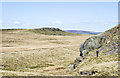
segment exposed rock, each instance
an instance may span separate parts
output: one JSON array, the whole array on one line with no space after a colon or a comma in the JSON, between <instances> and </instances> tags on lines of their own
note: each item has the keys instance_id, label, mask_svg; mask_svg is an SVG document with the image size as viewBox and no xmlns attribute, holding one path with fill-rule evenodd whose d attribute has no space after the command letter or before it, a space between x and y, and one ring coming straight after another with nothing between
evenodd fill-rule
<instances>
[{"instance_id":1,"label":"exposed rock","mask_svg":"<svg viewBox=\"0 0 120 78\"><path fill-rule=\"evenodd\" d=\"M118 46L117 42L113 42L111 43L106 47L101 48L101 50L100 51L104 54L106 55L118 53L116 52L118 51L117 44Z\"/></svg>"},{"instance_id":2,"label":"exposed rock","mask_svg":"<svg viewBox=\"0 0 120 78\"><path fill-rule=\"evenodd\" d=\"M83 59L80 55L79 58L78 56L74 62L73 68L75 69L75 68L79 65L80 61L81 63L84 58Z\"/></svg>"},{"instance_id":3,"label":"exposed rock","mask_svg":"<svg viewBox=\"0 0 120 78\"><path fill-rule=\"evenodd\" d=\"M77 58L76 59L74 63L73 69L74 67L74 69L78 66L81 61L82 63L83 58L84 60L85 58L89 52L95 49L96 49L100 48L103 44L105 40L106 37L103 35L99 35L101 36L94 36L89 38L81 45L80 46L80 56Z\"/></svg>"},{"instance_id":4,"label":"exposed rock","mask_svg":"<svg viewBox=\"0 0 120 78\"><path fill-rule=\"evenodd\" d=\"M92 75L97 73L97 71L89 71L91 72L87 71L80 71L82 72L77 72L81 75Z\"/></svg>"},{"instance_id":5,"label":"exposed rock","mask_svg":"<svg viewBox=\"0 0 120 78\"><path fill-rule=\"evenodd\" d=\"M80 45L80 56L77 58L76 59L74 62L73 68L75 69L79 64L79 63L83 61L84 58L85 60L85 57L89 54L87 53L94 51L92 50L98 49L101 51L99 52L104 52L106 55L113 54L117 53L118 49L117 48L119 39L118 38L119 34L120 36L119 32L120 30L120 26L117 26L109 30L104 32L101 34L100 35L91 37L87 39L86 40L83 44Z\"/></svg>"},{"instance_id":6,"label":"exposed rock","mask_svg":"<svg viewBox=\"0 0 120 78\"><path fill-rule=\"evenodd\" d=\"M93 50L96 49L100 48L103 44L105 40L106 36L102 35L98 36L94 36L87 39L80 47L80 56L85 57L85 56L88 52Z\"/></svg>"},{"instance_id":7,"label":"exposed rock","mask_svg":"<svg viewBox=\"0 0 120 78\"><path fill-rule=\"evenodd\" d=\"M74 66L72 65L67 66L70 67L70 68Z\"/></svg>"},{"instance_id":8,"label":"exposed rock","mask_svg":"<svg viewBox=\"0 0 120 78\"><path fill-rule=\"evenodd\" d=\"M42 28L38 30L46 30L57 31L63 31L58 28Z\"/></svg>"}]
</instances>

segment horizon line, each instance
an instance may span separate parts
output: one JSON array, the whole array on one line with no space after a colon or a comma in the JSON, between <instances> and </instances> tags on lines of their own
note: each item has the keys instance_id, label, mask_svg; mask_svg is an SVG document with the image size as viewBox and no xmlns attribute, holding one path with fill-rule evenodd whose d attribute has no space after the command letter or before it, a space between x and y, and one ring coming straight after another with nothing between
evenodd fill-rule
<instances>
[{"instance_id":1,"label":"horizon line","mask_svg":"<svg viewBox=\"0 0 120 78\"><path fill-rule=\"evenodd\" d=\"M31 30L31 29L41 29L41 28L57 28L57 27L41 27L41 28L2 28L2 29L0 28L0 30ZM100 32L101 33L104 32L104 31L91 31L91 30L82 30L82 29L61 29L61 30L66 31L66 30L75 30L75 31L89 31L89 32ZM59 28L60 29L60 28ZM105 31L106 31L106 30Z\"/></svg>"}]
</instances>

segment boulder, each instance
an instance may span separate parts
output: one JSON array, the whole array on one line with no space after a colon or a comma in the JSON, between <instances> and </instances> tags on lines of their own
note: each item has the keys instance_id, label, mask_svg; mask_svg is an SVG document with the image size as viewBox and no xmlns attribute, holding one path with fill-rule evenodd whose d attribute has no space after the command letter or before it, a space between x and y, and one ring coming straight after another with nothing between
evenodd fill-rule
<instances>
[{"instance_id":1,"label":"boulder","mask_svg":"<svg viewBox=\"0 0 120 78\"><path fill-rule=\"evenodd\" d=\"M99 49L103 44L105 40L106 36L102 35L98 36L94 36L89 38L81 45L80 46L80 56L85 57L86 54L90 51L94 50L95 49Z\"/></svg>"},{"instance_id":2,"label":"boulder","mask_svg":"<svg viewBox=\"0 0 120 78\"><path fill-rule=\"evenodd\" d=\"M95 50L100 51L100 52L105 54L106 55L119 53L118 50L119 52L118 48L120 39L119 41L119 34L120 36L119 30L120 32L120 26L118 25L119 26L115 26L115 27L100 34L96 36L91 37L87 39L86 39L84 43L80 45L80 56L74 61L73 68L76 69L80 62L82 62L88 54L89 53L94 51ZM90 72L93 73L95 72Z\"/></svg>"},{"instance_id":3,"label":"boulder","mask_svg":"<svg viewBox=\"0 0 120 78\"><path fill-rule=\"evenodd\" d=\"M103 44L105 40L106 36L102 35L98 36L94 36L87 39L84 43L80 45L80 56L76 58L76 60L74 62L73 68L75 69L79 64L79 63L83 61L84 58L85 60L85 58L89 52L95 49L99 49Z\"/></svg>"}]
</instances>

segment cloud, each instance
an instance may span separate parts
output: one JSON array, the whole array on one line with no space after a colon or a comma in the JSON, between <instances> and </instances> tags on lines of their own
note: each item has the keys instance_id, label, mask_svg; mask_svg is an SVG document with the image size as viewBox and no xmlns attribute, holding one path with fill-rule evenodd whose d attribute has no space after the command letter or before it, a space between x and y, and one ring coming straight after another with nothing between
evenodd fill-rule
<instances>
[{"instance_id":1,"label":"cloud","mask_svg":"<svg viewBox=\"0 0 120 78\"><path fill-rule=\"evenodd\" d=\"M55 21L51 24L57 25L61 25L64 24L60 21Z\"/></svg>"},{"instance_id":2,"label":"cloud","mask_svg":"<svg viewBox=\"0 0 120 78\"><path fill-rule=\"evenodd\" d=\"M15 26L16 25L20 25L22 23L18 21L14 21Z\"/></svg>"}]
</instances>

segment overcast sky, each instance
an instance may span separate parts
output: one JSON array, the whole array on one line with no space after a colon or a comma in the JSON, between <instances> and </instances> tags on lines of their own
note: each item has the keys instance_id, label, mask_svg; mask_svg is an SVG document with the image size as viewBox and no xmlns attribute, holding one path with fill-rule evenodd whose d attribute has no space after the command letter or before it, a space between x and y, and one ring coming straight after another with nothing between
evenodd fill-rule
<instances>
[{"instance_id":1,"label":"overcast sky","mask_svg":"<svg viewBox=\"0 0 120 78\"><path fill-rule=\"evenodd\" d=\"M2 5L2 28L6 29L11 28L20 28L29 29L33 28L50 27L54 27L59 28L65 30L82 30L91 31L102 32L113 27L119 23L117 23L118 19L118 3L116 2L3 2Z\"/></svg>"}]
</instances>

